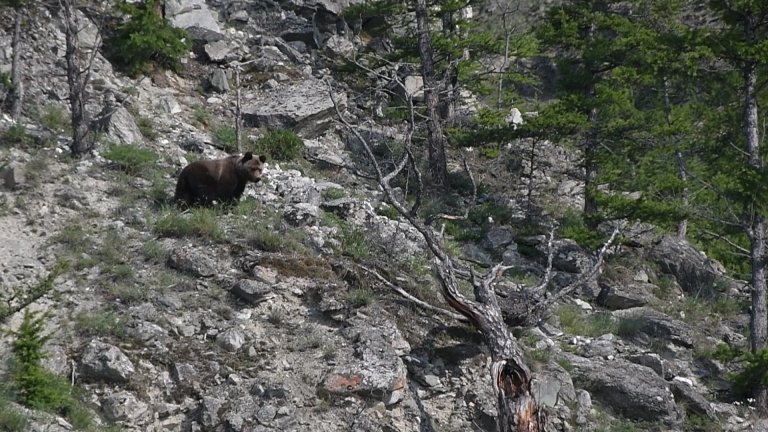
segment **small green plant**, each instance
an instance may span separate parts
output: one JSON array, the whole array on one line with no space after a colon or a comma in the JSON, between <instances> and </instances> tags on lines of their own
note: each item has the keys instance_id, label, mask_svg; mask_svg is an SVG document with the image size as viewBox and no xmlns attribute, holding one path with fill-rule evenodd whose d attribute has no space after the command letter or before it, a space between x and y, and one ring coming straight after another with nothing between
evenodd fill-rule
<instances>
[{"instance_id":1,"label":"small green plant","mask_svg":"<svg viewBox=\"0 0 768 432\"><path fill-rule=\"evenodd\" d=\"M70 119L66 110L66 109L58 105L53 104L51 105L47 105L40 116L40 122L44 127L57 132L63 131L70 127L69 123Z\"/></svg>"},{"instance_id":2,"label":"small green plant","mask_svg":"<svg viewBox=\"0 0 768 432\"><path fill-rule=\"evenodd\" d=\"M559 319L562 330L570 334L594 337L600 336L604 334L615 332L616 326L610 314L598 312L586 315L578 305L566 304L556 308L555 313Z\"/></svg>"},{"instance_id":3,"label":"small green plant","mask_svg":"<svg viewBox=\"0 0 768 432\"><path fill-rule=\"evenodd\" d=\"M104 158L111 161L118 166L121 170L130 175L138 175L146 172L153 167L156 162L159 158L158 154L151 150L140 147L136 145L128 144L113 144L108 146L106 150L103 154Z\"/></svg>"},{"instance_id":4,"label":"small green plant","mask_svg":"<svg viewBox=\"0 0 768 432\"><path fill-rule=\"evenodd\" d=\"M161 243L153 239L146 242L142 245L141 251L146 260L151 261L157 263L162 262L166 258L167 254L166 250Z\"/></svg>"},{"instance_id":5,"label":"small green plant","mask_svg":"<svg viewBox=\"0 0 768 432\"><path fill-rule=\"evenodd\" d=\"M159 235L170 237L205 237L217 241L221 241L224 237L224 233L219 224L220 212L215 209L209 208L191 208L188 214L181 214L178 210L171 207L164 211L165 214L156 221L154 225L154 232Z\"/></svg>"},{"instance_id":6,"label":"small green plant","mask_svg":"<svg viewBox=\"0 0 768 432\"><path fill-rule=\"evenodd\" d=\"M77 314L74 318L76 325L77 331L84 336L114 336L120 338L126 338L125 327L125 319L113 312L102 310L94 311L83 311Z\"/></svg>"},{"instance_id":7,"label":"small green plant","mask_svg":"<svg viewBox=\"0 0 768 432\"><path fill-rule=\"evenodd\" d=\"M484 147L480 147L479 152L481 155L488 159L496 159L500 156L500 152L499 148L495 147L485 146Z\"/></svg>"},{"instance_id":8,"label":"small green plant","mask_svg":"<svg viewBox=\"0 0 768 432\"><path fill-rule=\"evenodd\" d=\"M198 123L203 126L210 126L212 122L213 118L211 114L204 106L200 105L196 105L193 109L193 119Z\"/></svg>"},{"instance_id":9,"label":"small green plant","mask_svg":"<svg viewBox=\"0 0 768 432\"><path fill-rule=\"evenodd\" d=\"M220 147L226 151L236 151L237 137L235 129L233 127L227 126L222 125L215 128L212 133L213 142Z\"/></svg>"},{"instance_id":10,"label":"small green plant","mask_svg":"<svg viewBox=\"0 0 768 432\"><path fill-rule=\"evenodd\" d=\"M190 49L190 42L187 38L184 30L175 28L163 17L157 0L149 0L138 3L130 3L125 0L120 0L117 5L118 10L127 16L127 20L121 21L110 37L105 39L104 50L108 58L133 76L148 72L155 67L177 71L181 69L181 58Z\"/></svg>"},{"instance_id":11,"label":"small green plant","mask_svg":"<svg viewBox=\"0 0 768 432\"><path fill-rule=\"evenodd\" d=\"M369 239L363 231L350 227L342 227L341 248L341 254L352 257L352 258L362 260L371 256L371 245Z\"/></svg>"},{"instance_id":12,"label":"small green plant","mask_svg":"<svg viewBox=\"0 0 768 432\"><path fill-rule=\"evenodd\" d=\"M251 144L249 150L256 154L264 155L271 159L279 161L289 161L297 159L303 156L304 146L303 140L293 131L284 129L277 129L269 132Z\"/></svg>"},{"instance_id":13,"label":"small green plant","mask_svg":"<svg viewBox=\"0 0 768 432\"><path fill-rule=\"evenodd\" d=\"M33 143L33 139L27 132L25 126L19 123L16 123L12 125L2 133L2 138L0 138L0 142L6 146L28 146Z\"/></svg>"},{"instance_id":14,"label":"small green plant","mask_svg":"<svg viewBox=\"0 0 768 432\"><path fill-rule=\"evenodd\" d=\"M285 316L284 312L280 309L275 307L271 308L270 307L267 317L268 322L272 324L277 326L281 324L285 321Z\"/></svg>"},{"instance_id":15,"label":"small green plant","mask_svg":"<svg viewBox=\"0 0 768 432\"><path fill-rule=\"evenodd\" d=\"M9 401L3 397L0 400L0 430L11 432L22 432L28 430L28 423L27 416L19 412L11 406Z\"/></svg>"},{"instance_id":16,"label":"small green plant","mask_svg":"<svg viewBox=\"0 0 768 432\"><path fill-rule=\"evenodd\" d=\"M40 363L46 356L42 348L52 335L43 333L47 316L37 312L32 312L26 308L23 320L18 330L10 332L14 339L11 343L11 347L14 357L9 371L13 389L19 400L22 404L37 409L58 410L65 407L71 403L68 384L48 371Z\"/></svg>"},{"instance_id":17,"label":"small green plant","mask_svg":"<svg viewBox=\"0 0 768 432\"><path fill-rule=\"evenodd\" d=\"M638 335L642 331L643 325L643 321L641 318L631 317L620 319L618 324L617 331L617 335L623 338L628 339L632 338Z\"/></svg>"},{"instance_id":18,"label":"small green plant","mask_svg":"<svg viewBox=\"0 0 768 432\"><path fill-rule=\"evenodd\" d=\"M605 236L601 233L595 230L588 228L581 214L574 211L569 211L559 220L560 224L559 233L561 237L572 239L581 246L589 250L594 250L601 246L605 241Z\"/></svg>"},{"instance_id":19,"label":"small green plant","mask_svg":"<svg viewBox=\"0 0 768 432\"><path fill-rule=\"evenodd\" d=\"M364 307L370 305L373 301L373 294L370 290L363 288L355 288L349 292L348 296L348 300L351 305L356 308Z\"/></svg>"},{"instance_id":20,"label":"small green plant","mask_svg":"<svg viewBox=\"0 0 768 432\"><path fill-rule=\"evenodd\" d=\"M78 221L70 221L60 230L58 234L53 237L54 241L58 242L67 248L70 252L77 253L85 252L91 244L91 242L82 224Z\"/></svg>"},{"instance_id":21,"label":"small green plant","mask_svg":"<svg viewBox=\"0 0 768 432\"><path fill-rule=\"evenodd\" d=\"M150 141L155 140L160 136L156 130L155 122L151 118L143 116L136 116L136 124L139 130L143 137Z\"/></svg>"},{"instance_id":22,"label":"small green plant","mask_svg":"<svg viewBox=\"0 0 768 432\"><path fill-rule=\"evenodd\" d=\"M328 200L333 200L342 198L346 196L346 192L344 189L340 188L329 188L323 191L323 197Z\"/></svg>"},{"instance_id":23,"label":"small green plant","mask_svg":"<svg viewBox=\"0 0 768 432\"><path fill-rule=\"evenodd\" d=\"M376 209L376 213L389 219L396 220L400 217L400 213L395 207L388 205L382 204Z\"/></svg>"}]
</instances>

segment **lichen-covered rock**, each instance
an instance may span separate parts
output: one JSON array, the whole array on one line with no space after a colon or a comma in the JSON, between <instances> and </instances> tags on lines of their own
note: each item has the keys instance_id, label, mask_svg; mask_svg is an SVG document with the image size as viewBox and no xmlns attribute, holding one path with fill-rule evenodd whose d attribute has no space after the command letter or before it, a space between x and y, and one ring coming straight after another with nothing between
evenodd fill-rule
<instances>
[{"instance_id":1,"label":"lichen-covered rock","mask_svg":"<svg viewBox=\"0 0 768 432\"><path fill-rule=\"evenodd\" d=\"M80 374L84 379L92 381L97 381L101 380L113 383L127 383L135 371L134 365L126 355L117 347L97 340L92 340L85 348L80 364Z\"/></svg>"}]
</instances>

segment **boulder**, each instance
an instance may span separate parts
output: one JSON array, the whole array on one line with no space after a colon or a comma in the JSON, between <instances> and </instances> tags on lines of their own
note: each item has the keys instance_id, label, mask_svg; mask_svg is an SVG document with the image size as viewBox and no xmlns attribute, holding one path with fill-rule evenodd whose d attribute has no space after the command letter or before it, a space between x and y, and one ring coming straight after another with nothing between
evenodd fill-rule
<instances>
[{"instance_id":1,"label":"boulder","mask_svg":"<svg viewBox=\"0 0 768 432\"><path fill-rule=\"evenodd\" d=\"M242 110L244 125L252 127L276 129L283 128L292 129L306 138L313 138L319 135L331 126L331 120L337 117L333 101L329 94L329 87L323 81L312 79L293 83L279 84L275 87L245 97L245 102ZM346 95L341 92L334 92L333 98L343 112L346 105Z\"/></svg>"},{"instance_id":2,"label":"boulder","mask_svg":"<svg viewBox=\"0 0 768 432\"><path fill-rule=\"evenodd\" d=\"M704 254L697 250L685 240L670 236L665 236L650 249L649 258L658 265L662 271L673 275L683 290L690 295L710 297L714 295L714 284L716 277L720 274L718 270L719 264L707 258Z\"/></svg>"},{"instance_id":3,"label":"boulder","mask_svg":"<svg viewBox=\"0 0 768 432\"><path fill-rule=\"evenodd\" d=\"M81 360L80 367L80 375L87 380L96 381L103 380L107 382L118 383L123 383L128 382L130 378L135 371L134 365L130 360L118 347L105 343L93 339L86 347Z\"/></svg>"},{"instance_id":4,"label":"boulder","mask_svg":"<svg viewBox=\"0 0 768 432\"><path fill-rule=\"evenodd\" d=\"M650 369L621 359L609 361L598 358L587 359L565 353L566 357L574 368L570 372L576 387L588 390L592 397L619 414L630 419L642 421L661 421L671 426L681 424L681 414L669 389L669 384Z\"/></svg>"},{"instance_id":5,"label":"boulder","mask_svg":"<svg viewBox=\"0 0 768 432\"><path fill-rule=\"evenodd\" d=\"M656 339L661 339L686 348L692 348L694 343L694 338L695 332L688 324L672 318L663 313L647 307L637 307L613 312L614 316L622 321L619 326L624 328L623 333L625 337L637 339L646 342Z\"/></svg>"}]
</instances>

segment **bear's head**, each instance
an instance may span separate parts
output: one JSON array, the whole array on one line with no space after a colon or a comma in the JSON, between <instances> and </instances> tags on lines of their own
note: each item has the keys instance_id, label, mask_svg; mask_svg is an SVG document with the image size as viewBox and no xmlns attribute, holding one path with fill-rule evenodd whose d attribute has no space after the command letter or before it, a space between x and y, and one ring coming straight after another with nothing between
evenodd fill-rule
<instances>
[{"instance_id":1,"label":"bear's head","mask_svg":"<svg viewBox=\"0 0 768 432\"><path fill-rule=\"evenodd\" d=\"M266 161L266 157L262 155L260 156L254 156L251 152L247 152L243 157L236 162L236 168L238 177L256 183L262 178L263 165Z\"/></svg>"}]
</instances>

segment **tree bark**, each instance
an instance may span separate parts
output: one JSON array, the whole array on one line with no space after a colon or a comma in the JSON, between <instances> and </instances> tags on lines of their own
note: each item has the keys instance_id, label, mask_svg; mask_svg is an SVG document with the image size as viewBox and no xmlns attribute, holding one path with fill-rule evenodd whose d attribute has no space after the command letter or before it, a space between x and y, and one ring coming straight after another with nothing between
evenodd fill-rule
<instances>
[{"instance_id":1,"label":"tree bark","mask_svg":"<svg viewBox=\"0 0 768 432\"><path fill-rule=\"evenodd\" d=\"M766 218L759 209L758 203L752 203L749 216L751 223L749 231L751 274L751 298L752 308L750 320L751 346L751 351L755 353L768 347L768 306L766 296L767 289L766 282L766 260L768 256L766 252ZM749 60L744 68L745 96L745 126L746 144L749 161L749 165L756 170L764 169L760 149L758 126L757 80L757 62ZM768 412L768 389L765 384L758 384L755 392L756 406L762 413ZM753 17L746 18L745 26L748 40L754 41L754 28L752 23Z\"/></svg>"},{"instance_id":2,"label":"tree bark","mask_svg":"<svg viewBox=\"0 0 768 432\"><path fill-rule=\"evenodd\" d=\"M70 0L61 0L61 5L65 20L65 37L66 47L65 56L67 67L67 78L69 93L69 99L71 115L72 139L70 146L71 153L75 157L79 157L91 151L93 145L88 139L88 131L87 112L85 108L86 97L86 85L90 70L90 66L84 69L81 66L82 51L78 35L78 28L75 16L76 11Z\"/></svg>"},{"instance_id":3,"label":"tree bark","mask_svg":"<svg viewBox=\"0 0 768 432\"><path fill-rule=\"evenodd\" d=\"M439 86L436 77L434 66L433 51L430 39L430 32L427 11L426 0L415 0L415 10L418 38L418 48L421 66L421 70L424 86L425 101L428 113L427 131L428 133L427 140L430 176L434 185L443 186L447 181L447 166L445 149L447 141L443 132L440 113Z\"/></svg>"},{"instance_id":4,"label":"tree bark","mask_svg":"<svg viewBox=\"0 0 768 432\"><path fill-rule=\"evenodd\" d=\"M23 17L23 9L19 6L15 11L13 39L12 40L12 47L13 53L11 78L13 86L11 97L11 115L14 120L18 120L21 117L24 94L24 84L22 78L22 64L21 60L22 40L22 32L21 32Z\"/></svg>"}]
</instances>

